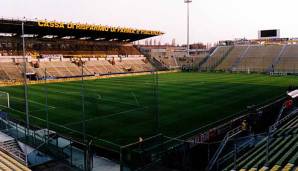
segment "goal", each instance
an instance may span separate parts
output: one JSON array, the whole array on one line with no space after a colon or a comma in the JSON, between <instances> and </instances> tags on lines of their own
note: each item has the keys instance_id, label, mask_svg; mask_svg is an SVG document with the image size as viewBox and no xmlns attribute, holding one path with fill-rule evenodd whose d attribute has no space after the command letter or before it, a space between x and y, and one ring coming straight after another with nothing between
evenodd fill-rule
<instances>
[{"instance_id":1,"label":"goal","mask_svg":"<svg viewBox=\"0 0 298 171\"><path fill-rule=\"evenodd\" d=\"M10 100L9 93L1 91L0 92L0 108L10 108Z\"/></svg>"}]
</instances>

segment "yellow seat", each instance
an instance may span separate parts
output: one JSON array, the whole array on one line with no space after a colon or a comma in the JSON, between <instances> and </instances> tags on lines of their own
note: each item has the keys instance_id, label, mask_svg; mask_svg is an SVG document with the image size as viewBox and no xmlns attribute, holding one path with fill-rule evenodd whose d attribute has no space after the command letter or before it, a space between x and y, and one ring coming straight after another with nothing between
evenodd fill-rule
<instances>
[{"instance_id":1,"label":"yellow seat","mask_svg":"<svg viewBox=\"0 0 298 171\"><path fill-rule=\"evenodd\" d=\"M8 171L12 171L12 169L11 169L4 164L0 161L0 170Z\"/></svg>"},{"instance_id":2,"label":"yellow seat","mask_svg":"<svg viewBox=\"0 0 298 171\"><path fill-rule=\"evenodd\" d=\"M268 169L269 168L264 166L258 171L267 171Z\"/></svg>"},{"instance_id":3,"label":"yellow seat","mask_svg":"<svg viewBox=\"0 0 298 171\"><path fill-rule=\"evenodd\" d=\"M7 160L1 156L0 157L0 162L11 169L12 170L17 171L22 170L16 166L12 163Z\"/></svg>"},{"instance_id":4,"label":"yellow seat","mask_svg":"<svg viewBox=\"0 0 298 171\"><path fill-rule=\"evenodd\" d=\"M290 163L289 163L281 170L284 171L289 171L293 169L294 165Z\"/></svg>"},{"instance_id":5,"label":"yellow seat","mask_svg":"<svg viewBox=\"0 0 298 171\"><path fill-rule=\"evenodd\" d=\"M240 169L240 171L246 171L246 169Z\"/></svg>"},{"instance_id":6,"label":"yellow seat","mask_svg":"<svg viewBox=\"0 0 298 171\"><path fill-rule=\"evenodd\" d=\"M1 151L0 152L0 157L5 158L7 160L12 163L20 169L17 170L30 171L30 169L22 164L11 157L7 155Z\"/></svg>"},{"instance_id":7,"label":"yellow seat","mask_svg":"<svg viewBox=\"0 0 298 171\"><path fill-rule=\"evenodd\" d=\"M278 171L281 167L282 166L276 165L269 171Z\"/></svg>"},{"instance_id":8,"label":"yellow seat","mask_svg":"<svg viewBox=\"0 0 298 171\"><path fill-rule=\"evenodd\" d=\"M252 168L250 169L248 170L250 171L257 171L257 168Z\"/></svg>"}]
</instances>

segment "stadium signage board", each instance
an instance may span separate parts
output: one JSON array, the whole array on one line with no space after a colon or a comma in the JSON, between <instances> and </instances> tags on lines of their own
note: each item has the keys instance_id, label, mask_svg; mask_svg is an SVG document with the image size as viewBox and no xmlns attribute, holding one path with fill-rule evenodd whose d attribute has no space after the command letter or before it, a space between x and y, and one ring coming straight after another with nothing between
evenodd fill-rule
<instances>
[{"instance_id":1,"label":"stadium signage board","mask_svg":"<svg viewBox=\"0 0 298 171\"><path fill-rule=\"evenodd\" d=\"M153 35L155 36L163 34L163 33L159 31L155 31L138 29L127 28L119 27L114 27L99 25L88 24L72 23L57 22L53 21L39 20L37 23L38 27L56 28L61 29L80 30L96 31L103 32L107 32L126 33L134 34L147 35Z\"/></svg>"},{"instance_id":2,"label":"stadium signage board","mask_svg":"<svg viewBox=\"0 0 298 171\"><path fill-rule=\"evenodd\" d=\"M278 29L273 29L269 30L259 30L258 34L258 38L261 39L266 39L270 38L271 39L276 38L280 38L280 30Z\"/></svg>"}]
</instances>

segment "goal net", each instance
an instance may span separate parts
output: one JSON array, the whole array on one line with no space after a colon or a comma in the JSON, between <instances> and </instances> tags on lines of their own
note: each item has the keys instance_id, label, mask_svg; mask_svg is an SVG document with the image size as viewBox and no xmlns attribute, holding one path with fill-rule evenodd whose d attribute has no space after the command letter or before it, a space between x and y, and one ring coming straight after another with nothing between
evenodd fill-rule
<instances>
[{"instance_id":1,"label":"goal net","mask_svg":"<svg viewBox=\"0 0 298 171\"><path fill-rule=\"evenodd\" d=\"M9 93L0 91L0 109L6 108L10 108L10 102Z\"/></svg>"}]
</instances>

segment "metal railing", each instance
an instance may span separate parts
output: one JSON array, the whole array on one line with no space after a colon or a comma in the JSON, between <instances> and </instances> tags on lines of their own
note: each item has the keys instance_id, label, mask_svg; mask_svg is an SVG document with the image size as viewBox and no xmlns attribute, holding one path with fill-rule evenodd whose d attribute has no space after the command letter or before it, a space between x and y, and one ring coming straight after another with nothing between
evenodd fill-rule
<instances>
[{"instance_id":1,"label":"metal railing","mask_svg":"<svg viewBox=\"0 0 298 171\"><path fill-rule=\"evenodd\" d=\"M229 140L231 138L242 132L241 128L240 126L228 132L227 133L224 138L222 142L217 150L210 161L207 167L207 170L212 170L212 168L213 168L215 164L218 159L218 158L222 152L225 146Z\"/></svg>"}]
</instances>

